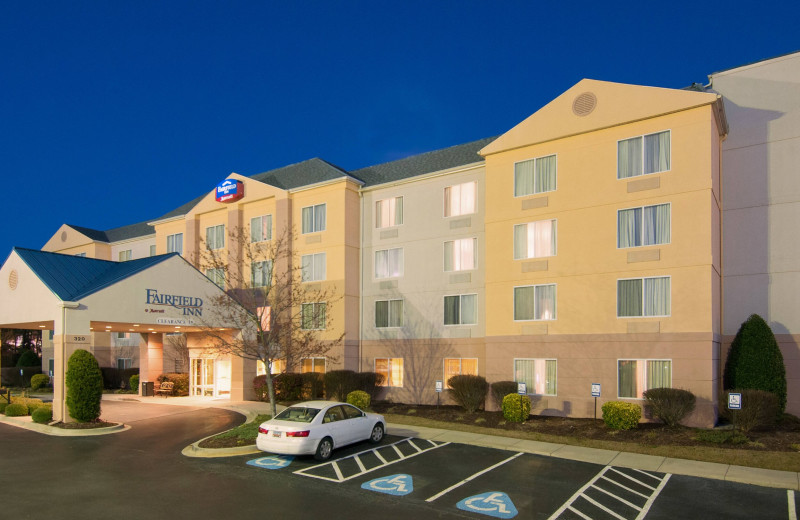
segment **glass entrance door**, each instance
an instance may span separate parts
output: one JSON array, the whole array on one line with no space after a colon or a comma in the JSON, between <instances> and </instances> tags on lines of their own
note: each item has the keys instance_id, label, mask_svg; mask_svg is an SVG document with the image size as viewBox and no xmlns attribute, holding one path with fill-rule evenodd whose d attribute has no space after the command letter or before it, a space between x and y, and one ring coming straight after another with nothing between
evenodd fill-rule
<instances>
[{"instance_id":1,"label":"glass entrance door","mask_svg":"<svg viewBox=\"0 0 800 520\"><path fill-rule=\"evenodd\" d=\"M215 395L217 397L230 397L231 389L231 363L230 359L216 359L216 372Z\"/></svg>"},{"instance_id":2,"label":"glass entrance door","mask_svg":"<svg viewBox=\"0 0 800 520\"><path fill-rule=\"evenodd\" d=\"M196 396L214 396L214 359L209 359L195 358L191 360L191 395Z\"/></svg>"}]
</instances>

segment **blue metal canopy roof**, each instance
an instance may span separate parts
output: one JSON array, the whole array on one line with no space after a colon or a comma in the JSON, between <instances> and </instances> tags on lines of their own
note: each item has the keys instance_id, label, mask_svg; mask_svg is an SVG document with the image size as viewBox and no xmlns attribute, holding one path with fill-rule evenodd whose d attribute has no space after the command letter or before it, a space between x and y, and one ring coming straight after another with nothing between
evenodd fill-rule
<instances>
[{"instance_id":1,"label":"blue metal canopy roof","mask_svg":"<svg viewBox=\"0 0 800 520\"><path fill-rule=\"evenodd\" d=\"M160 263L178 254L172 253L123 262L116 262L15 247L14 250L25 263L56 296L63 301L76 301L80 299Z\"/></svg>"}]
</instances>

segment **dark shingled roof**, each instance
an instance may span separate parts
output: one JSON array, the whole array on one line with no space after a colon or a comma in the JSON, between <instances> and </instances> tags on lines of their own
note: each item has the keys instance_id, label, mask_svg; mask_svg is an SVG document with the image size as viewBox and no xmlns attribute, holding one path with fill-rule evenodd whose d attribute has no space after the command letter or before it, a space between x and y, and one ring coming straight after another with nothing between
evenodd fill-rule
<instances>
[{"instance_id":1,"label":"dark shingled roof","mask_svg":"<svg viewBox=\"0 0 800 520\"><path fill-rule=\"evenodd\" d=\"M92 240L104 242L113 242L150 235L155 233L155 229L146 222L140 222L140 223L128 225L104 231L67 224L70 227L86 236Z\"/></svg>"},{"instance_id":2,"label":"dark shingled roof","mask_svg":"<svg viewBox=\"0 0 800 520\"><path fill-rule=\"evenodd\" d=\"M485 160L477 152L497 138L498 137L490 137L467 143L425 153L390 162L377 165L353 171L351 175L362 180L369 186L377 185L456 167L479 162Z\"/></svg>"},{"instance_id":3,"label":"dark shingled roof","mask_svg":"<svg viewBox=\"0 0 800 520\"><path fill-rule=\"evenodd\" d=\"M349 176L348 172L319 158L315 158L251 176L252 179L286 190L292 189Z\"/></svg>"},{"instance_id":4,"label":"dark shingled roof","mask_svg":"<svg viewBox=\"0 0 800 520\"><path fill-rule=\"evenodd\" d=\"M208 193L205 193L190 201L157 218L152 220L157 221L164 220L170 218L184 215L197 205Z\"/></svg>"},{"instance_id":5,"label":"dark shingled roof","mask_svg":"<svg viewBox=\"0 0 800 520\"><path fill-rule=\"evenodd\" d=\"M105 232L103 231L68 224L66 225L70 227L91 239L96 241L109 242Z\"/></svg>"}]
</instances>

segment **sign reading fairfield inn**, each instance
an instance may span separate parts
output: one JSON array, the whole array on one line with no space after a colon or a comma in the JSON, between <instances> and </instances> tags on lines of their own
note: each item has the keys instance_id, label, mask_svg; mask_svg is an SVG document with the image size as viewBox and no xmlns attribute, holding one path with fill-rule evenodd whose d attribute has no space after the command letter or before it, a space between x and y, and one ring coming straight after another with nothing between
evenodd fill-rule
<instances>
[{"instance_id":1,"label":"sign reading fairfield inn","mask_svg":"<svg viewBox=\"0 0 800 520\"><path fill-rule=\"evenodd\" d=\"M165 312L164 307L172 307L181 311L184 316L202 316L203 300L197 297L166 294L161 294L155 289L146 289L147 293L146 304L151 307L146 308L145 312L161 314Z\"/></svg>"},{"instance_id":2,"label":"sign reading fairfield inn","mask_svg":"<svg viewBox=\"0 0 800 520\"><path fill-rule=\"evenodd\" d=\"M227 179L216 186L215 195L215 200L218 202L230 203L241 199L244 195L244 186L242 182L234 179Z\"/></svg>"}]
</instances>

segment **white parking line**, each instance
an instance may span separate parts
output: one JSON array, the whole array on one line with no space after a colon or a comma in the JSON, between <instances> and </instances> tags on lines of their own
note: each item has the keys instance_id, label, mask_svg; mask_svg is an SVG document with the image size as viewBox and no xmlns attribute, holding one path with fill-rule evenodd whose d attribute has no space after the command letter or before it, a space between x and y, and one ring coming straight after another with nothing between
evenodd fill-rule
<instances>
[{"instance_id":1,"label":"white parking line","mask_svg":"<svg viewBox=\"0 0 800 520\"><path fill-rule=\"evenodd\" d=\"M431 502L437 499L445 494L478 477L520 456L524 454L520 452L492 466L472 475L458 483L425 500L427 502Z\"/></svg>"},{"instance_id":2,"label":"white parking line","mask_svg":"<svg viewBox=\"0 0 800 520\"><path fill-rule=\"evenodd\" d=\"M787 490L788 506L788 516L789 520L797 520L796 508L795 503L795 494L793 490Z\"/></svg>"}]
</instances>

